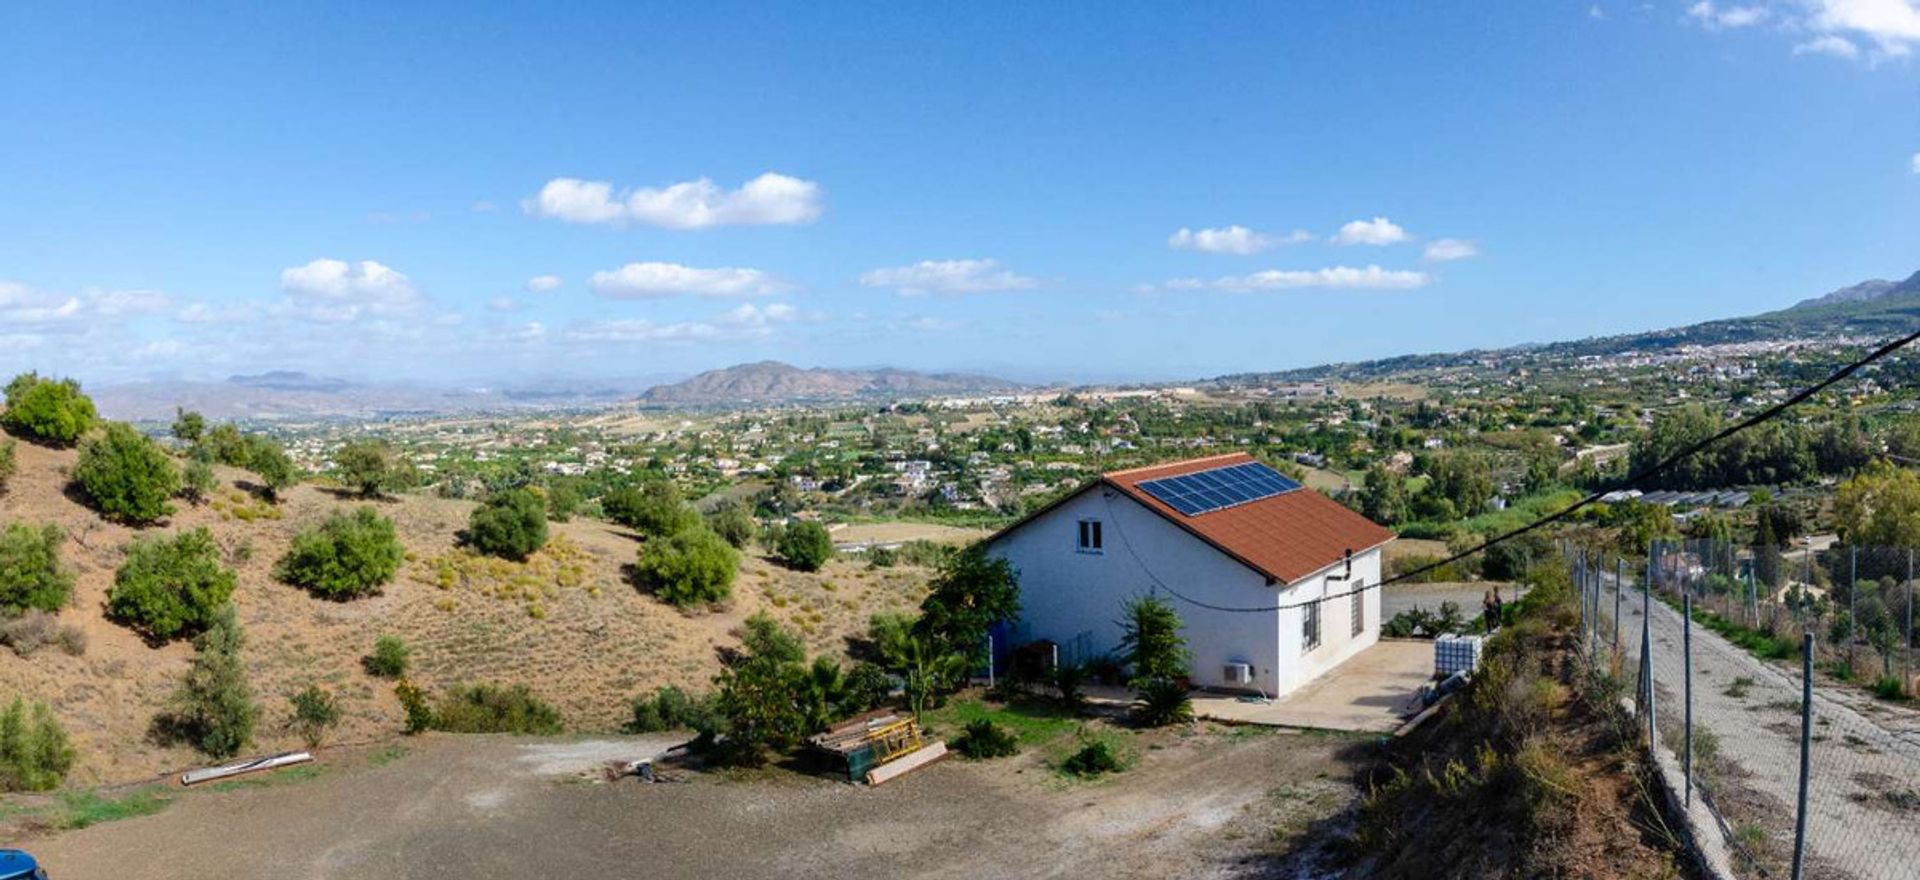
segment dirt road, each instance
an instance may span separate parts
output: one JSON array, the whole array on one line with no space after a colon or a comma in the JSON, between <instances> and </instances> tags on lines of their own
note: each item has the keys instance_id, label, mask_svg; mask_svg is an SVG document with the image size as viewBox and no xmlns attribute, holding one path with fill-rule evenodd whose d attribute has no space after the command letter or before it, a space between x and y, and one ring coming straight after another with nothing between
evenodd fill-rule
<instances>
[{"instance_id":1,"label":"dirt road","mask_svg":"<svg viewBox=\"0 0 1920 880\"><path fill-rule=\"evenodd\" d=\"M1139 766L1101 782L1068 782L1049 772L1032 753L983 764L952 759L882 787L868 789L783 773L772 780L725 780L698 775L680 784L586 783L574 771L661 746L647 739L564 741L435 736L413 741L411 754L385 766L333 770L307 782L228 792L191 793L161 814L102 825L29 844L60 880L168 878L480 878L509 877L628 878L1175 877L1286 876L1269 857L1276 825L1319 818L1351 800L1344 740L1297 735L1216 731L1176 736L1142 754Z\"/></svg>"}]
</instances>

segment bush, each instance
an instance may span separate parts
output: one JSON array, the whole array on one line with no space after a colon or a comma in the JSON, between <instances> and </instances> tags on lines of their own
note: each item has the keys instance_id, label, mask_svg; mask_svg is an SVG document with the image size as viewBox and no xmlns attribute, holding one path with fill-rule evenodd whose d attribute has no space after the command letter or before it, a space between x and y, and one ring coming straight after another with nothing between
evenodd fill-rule
<instances>
[{"instance_id":1,"label":"bush","mask_svg":"<svg viewBox=\"0 0 1920 880\"><path fill-rule=\"evenodd\" d=\"M357 441L344 444L332 457L341 481L358 491L363 497L371 498L407 488L414 482L415 470L390 444L382 441Z\"/></svg>"},{"instance_id":2,"label":"bush","mask_svg":"<svg viewBox=\"0 0 1920 880\"><path fill-rule=\"evenodd\" d=\"M395 693L405 712L405 723L404 732L410 736L432 729L434 720L433 712L422 689L403 679L395 685Z\"/></svg>"},{"instance_id":3,"label":"bush","mask_svg":"<svg viewBox=\"0 0 1920 880\"><path fill-rule=\"evenodd\" d=\"M30 372L15 377L5 388L6 411L0 418L0 425L13 434L56 446L71 446L93 426L98 417L93 402L81 392L79 384L71 379L60 380L44 379Z\"/></svg>"},{"instance_id":4,"label":"bush","mask_svg":"<svg viewBox=\"0 0 1920 880\"><path fill-rule=\"evenodd\" d=\"M556 522L568 522L579 509L581 502L580 494L573 486L566 484L555 484L547 486L545 494L549 518Z\"/></svg>"},{"instance_id":5,"label":"bush","mask_svg":"<svg viewBox=\"0 0 1920 880\"><path fill-rule=\"evenodd\" d=\"M196 640L197 655L171 700L168 712L155 721L163 739L186 742L213 758L228 758L248 746L258 711L239 655L245 638L229 607Z\"/></svg>"},{"instance_id":6,"label":"bush","mask_svg":"<svg viewBox=\"0 0 1920 880\"><path fill-rule=\"evenodd\" d=\"M232 467L247 467L249 463L249 449L247 437L241 433L237 426L231 423L224 423L214 427L205 434L202 442L196 445L196 451L203 451L218 463Z\"/></svg>"},{"instance_id":7,"label":"bush","mask_svg":"<svg viewBox=\"0 0 1920 880\"><path fill-rule=\"evenodd\" d=\"M634 529L646 537L666 537L699 525L701 517L685 501L676 485L664 478L645 481L639 488L624 487L608 493L602 500L602 510L612 521Z\"/></svg>"},{"instance_id":8,"label":"bush","mask_svg":"<svg viewBox=\"0 0 1920 880\"><path fill-rule=\"evenodd\" d=\"M56 615L45 611L31 610L20 617L0 625L0 641L22 657L26 657L48 646L57 644L69 655L78 656L84 654L86 647L86 634L76 626L60 624Z\"/></svg>"},{"instance_id":9,"label":"bush","mask_svg":"<svg viewBox=\"0 0 1920 880\"><path fill-rule=\"evenodd\" d=\"M310 685L289 699L293 710L292 725L309 749L317 748L324 742L327 732L340 721L340 712L332 694L317 685Z\"/></svg>"},{"instance_id":10,"label":"bush","mask_svg":"<svg viewBox=\"0 0 1920 880\"><path fill-rule=\"evenodd\" d=\"M181 495L195 505L199 505L210 495L218 482L209 463L198 458L188 460L182 474Z\"/></svg>"},{"instance_id":11,"label":"bush","mask_svg":"<svg viewBox=\"0 0 1920 880\"><path fill-rule=\"evenodd\" d=\"M298 482L298 471L280 443L270 438L259 435L248 435L243 443L245 466L261 480L265 496L271 500L276 500L282 491Z\"/></svg>"},{"instance_id":12,"label":"bush","mask_svg":"<svg viewBox=\"0 0 1920 880\"><path fill-rule=\"evenodd\" d=\"M221 566L219 549L210 533L203 527L166 537L143 538L131 544L108 595L108 614L156 640L167 640L200 632L212 625L228 602L235 587L235 574Z\"/></svg>"},{"instance_id":13,"label":"bush","mask_svg":"<svg viewBox=\"0 0 1920 880\"><path fill-rule=\"evenodd\" d=\"M562 732L562 723L559 711L535 696L527 685L519 684L509 687L483 683L454 687L432 710L432 727L437 730L459 733L512 733L550 735Z\"/></svg>"},{"instance_id":14,"label":"bush","mask_svg":"<svg viewBox=\"0 0 1920 880\"><path fill-rule=\"evenodd\" d=\"M636 697L632 704L632 718L627 727L628 732L645 733L682 729L702 730L712 727L712 711L710 698L690 695L676 687L668 686L660 689L651 697Z\"/></svg>"},{"instance_id":15,"label":"bush","mask_svg":"<svg viewBox=\"0 0 1920 880\"><path fill-rule=\"evenodd\" d=\"M544 502L530 489L520 488L496 493L471 514L467 539L479 552L510 559L523 560L545 545L549 536Z\"/></svg>"},{"instance_id":16,"label":"bush","mask_svg":"<svg viewBox=\"0 0 1920 880\"><path fill-rule=\"evenodd\" d=\"M708 517L708 527L736 549L744 549L753 539L758 530L757 524L745 506L737 503L730 503L721 506Z\"/></svg>"},{"instance_id":17,"label":"bush","mask_svg":"<svg viewBox=\"0 0 1920 880\"><path fill-rule=\"evenodd\" d=\"M410 664L411 649L399 636L383 635L376 638L371 653L362 658L362 666L367 673L375 677L391 679L402 679L407 672Z\"/></svg>"},{"instance_id":18,"label":"bush","mask_svg":"<svg viewBox=\"0 0 1920 880\"><path fill-rule=\"evenodd\" d=\"M137 525L151 523L174 512L168 501L180 488L180 475L170 456L153 441L126 423L108 423L104 433L84 443L72 476L96 509L110 518Z\"/></svg>"},{"instance_id":19,"label":"bush","mask_svg":"<svg viewBox=\"0 0 1920 880\"><path fill-rule=\"evenodd\" d=\"M1133 706L1133 714L1137 723L1147 727L1159 727L1177 723L1190 722L1195 718L1189 691L1171 679L1155 678L1142 683Z\"/></svg>"},{"instance_id":20,"label":"bush","mask_svg":"<svg viewBox=\"0 0 1920 880\"><path fill-rule=\"evenodd\" d=\"M1126 601L1123 606L1121 649L1122 659L1136 683L1184 676L1188 673L1189 657L1186 640L1180 633L1182 622L1171 604L1155 595L1145 595Z\"/></svg>"},{"instance_id":21,"label":"bush","mask_svg":"<svg viewBox=\"0 0 1920 880\"><path fill-rule=\"evenodd\" d=\"M0 534L0 614L11 616L30 610L53 612L65 606L71 597L75 575L60 564L60 547L65 538L64 532L56 526L47 525L36 528L22 523L11 523Z\"/></svg>"},{"instance_id":22,"label":"bush","mask_svg":"<svg viewBox=\"0 0 1920 880\"><path fill-rule=\"evenodd\" d=\"M21 698L15 697L7 709L0 713L0 791L16 792L52 790L60 785L74 762L76 754L64 730L46 704L36 701L29 708Z\"/></svg>"},{"instance_id":23,"label":"bush","mask_svg":"<svg viewBox=\"0 0 1920 880\"><path fill-rule=\"evenodd\" d=\"M1101 740L1096 740L1088 743L1061 763L1060 770L1068 774L1084 778L1095 777L1123 769L1123 763L1106 742Z\"/></svg>"},{"instance_id":24,"label":"bush","mask_svg":"<svg viewBox=\"0 0 1920 880\"><path fill-rule=\"evenodd\" d=\"M334 513L316 528L296 534L289 550L276 567L275 574L282 581L305 588L317 596L338 600L351 599L379 592L379 587L392 579L405 557L392 521L369 507L361 507L350 514Z\"/></svg>"},{"instance_id":25,"label":"bush","mask_svg":"<svg viewBox=\"0 0 1920 880\"><path fill-rule=\"evenodd\" d=\"M678 533L669 538L648 540L640 549L635 566L637 580L663 600L681 608L725 600L730 594L738 563L738 554L731 545L712 532L703 528L695 528Z\"/></svg>"},{"instance_id":26,"label":"bush","mask_svg":"<svg viewBox=\"0 0 1920 880\"><path fill-rule=\"evenodd\" d=\"M1019 752L1016 736L987 719L983 718L968 723L962 736L955 740L952 744L956 751L968 758L981 760L1012 756Z\"/></svg>"},{"instance_id":27,"label":"bush","mask_svg":"<svg viewBox=\"0 0 1920 880\"><path fill-rule=\"evenodd\" d=\"M15 474L17 466L17 442L11 438L0 439L0 493L4 493L11 478Z\"/></svg>"},{"instance_id":28,"label":"bush","mask_svg":"<svg viewBox=\"0 0 1920 880\"><path fill-rule=\"evenodd\" d=\"M206 421L203 415L196 411L188 411L176 406L176 418L169 428L175 438L189 446L197 446L206 432Z\"/></svg>"},{"instance_id":29,"label":"bush","mask_svg":"<svg viewBox=\"0 0 1920 880\"><path fill-rule=\"evenodd\" d=\"M1078 710L1084 706L1086 701L1084 691L1088 676L1086 667L1078 664L1062 663L1052 671L1051 681L1058 693L1061 705L1070 710Z\"/></svg>"},{"instance_id":30,"label":"bush","mask_svg":"<svg viewBox=\"0 0 1920 880\"><path fill-rule=\"evenodd\" d=\"M777 552L784 562L791 567L803 571L818 571L833 554L834 549L830 536L824 526L815 521L800 521L786 528L778 544Z\"/></svg>"}]
</instances>

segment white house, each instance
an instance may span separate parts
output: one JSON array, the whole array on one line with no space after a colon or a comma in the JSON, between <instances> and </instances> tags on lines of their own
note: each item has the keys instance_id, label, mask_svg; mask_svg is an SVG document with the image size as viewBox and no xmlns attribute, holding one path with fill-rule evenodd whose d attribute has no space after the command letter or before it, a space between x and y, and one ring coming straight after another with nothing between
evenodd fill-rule
<instances>
[{"instance_id":1,"label":"white house","mask_svg":"<svg viewBox=\"0 0 1920 880\"><path fill-rule=\"evenodd\" d=\"M1241 452L1106 474L990 538L987 552L1010 561L1018 572L1022 610L1016 633L1024 641L1048 640L1067 647L1075 660L1118 651L1123 601L1153 592L1169 600L1182 616L1196 686L1287 694L1372 644L1379 638L1381 549L1393 534L1322 494L1303 487Z\"/></svg>"}]
</instances>

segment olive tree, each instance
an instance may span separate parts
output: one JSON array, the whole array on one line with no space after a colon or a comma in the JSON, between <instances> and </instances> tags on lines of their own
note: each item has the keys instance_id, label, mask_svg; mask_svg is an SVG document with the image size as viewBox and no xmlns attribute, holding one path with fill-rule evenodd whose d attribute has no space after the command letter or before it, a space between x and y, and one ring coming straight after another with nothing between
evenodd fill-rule
<instances>
[{"instance_id":1,"label":"olive tree","mask_svg":"<svg viewBox=\"0 0 1920 880\"><path fill-rule=\"evenodd\" d=\"M468 541L482 553L521 561L543 547L549 537L545 503L535 492L526 488L517 488L495 494L471 513L468 531Z\"/></svg>"},{"instance_id":2,"label":"olive tree","mask_svg":"<svg viewBox=\"0 0 1920 880\"><path fill-rule=\"evenodd\" d=\"M685 530L668 538L649 540L640 549L635 567L637 579L665 601L680 607L720 601L728 597L737 568L738 554L731 545L710 530L697 528Z\"/></svg>"},{"instance_id":3,"label":"olive tree","mask_svg":"<svg viewBox=\"0 0 1920 880\"><path fill-rule=\"evenodd\" d=\"M0 416L0 425L10 432L34 441L60 447L73 446L97 421L97 413L92 400L82 393L78 382L71 379L57 380L42 378L37 373L29 372L16 376L5 388L6 412Z\"/></svg>"},{"instance_id":4,"label":"olive tree","mask_svg":"<svg viewBox=\"0 0 1920 880\"><path fill-rule=\"evenodd\" d=\"M370 507L360 507L351 514L335 513L318 526L296 535L288 552L276 566L275 575L284 582L303 587L322 598L349 599L372 594L393 578L405 556L393 522Z\"/></svg>"},{"instance_id":5,"label":"olive tree","mask_svg":"<svg viewBox=\"0 0 1920 880\"><path fill-rule=\"evenodd\" d=\"M137 540L129 547L108 594L108 614L155 640L162 641L195 634L208 628L227 605L236 584L236 575L221 564L219 547L205 527L166 536L155 536Z\"/></svg>"},{"instance_id":6,"label":"olive tree","mask_svg":"<svg viewBox=\"0 0 1920 880\"><path fill-rule=\"evenodd\" d=\"M74 480L96 509L110 518L136 525L150 524L174 512L169 499L181 489L180 474L171 457L152 440L125 423L107 424L104 432L84 443L72 474Z\"/></svg>"}]
</instances>

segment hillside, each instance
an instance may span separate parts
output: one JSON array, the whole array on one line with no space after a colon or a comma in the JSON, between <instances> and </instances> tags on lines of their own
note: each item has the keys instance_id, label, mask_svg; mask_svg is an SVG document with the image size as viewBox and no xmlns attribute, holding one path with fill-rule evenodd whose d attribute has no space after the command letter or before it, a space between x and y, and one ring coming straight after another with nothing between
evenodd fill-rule
<instances>
[{"instance_id":1,"label":"hillside","mask_svg":"<svg viewBox=\"0 0 1920 880\"><path fill-rule=\"evenodd\" d=\"M1009 391L1022 387L1014 383L990 377L955 373L926 373L897 369L847 370L823 368L804 369L776 361L763 361L704 372L683 381L654 387L642 394L642 402L666 405L717 405L747 403L769 403L932 395L961 395Z\"/></svg>"},{"instance_id":2,"label":"hillside","mask_svg":"<svg viewBox=\"0 0 1920 880\"><path fill-rule=\"evenodd\" d=\"M398 634L414 648L415 681L432 690L471 681L525 682L561 709L571 730L613 730L626 719L629 698L668 683L703 691L718 668L714 648L734 642L731 631L750 614L763 609L805 635L812 651L839 652L875 611L903 609L919 600L926 572L910 568L870 570L862 563L834 560L818 574L795 573L749 553L725 610L684 614L631 587L624 570L637 550L637 539L617 527L586 519L554 525L555 541L524 565L467 556L456 544L472 505L462 501L412 495L376 505L397 524L409 558L381 596L349 602L324 601L273 579L270 572L297 530L358 503L311 484L293 487L274 508L240 491L247 475L222 468L214 502L198 507L185 505L163 526L140 531L105 522L66 494L74 452L18 444L19 470L0 499L0 522L54 523L68 533L62 556L78 577L74 600L58 617L86 633L86 649L77 657L50 646L24 657L0 648L0 694L49 701L81 753L72 780L81 784L133 779L206 762L187 748L154 745L147 731L193 655L185 641L154 648L104 615L105 598L127 544L141 534L208 526L240 580L233 600L249 641L244 653L255 697L264 708L252 753L299 746L287 727L289 695L315 682L337 694L345 716L335 741L360 741L396 735L403 718L389 682L365 675L358 663L378 634ZM452 586L441 586L443 567L457 573Z\"/></svg>"},{"instance_id":3,"label":"hillside","mask_svg":"<svg viewBox=\"0 0 1920 880\"><path fill-rule=\"evenodd\" d=\"M171 419L177 405L220 420L358 419L496 411L515 411L603 405L631 398L634 390L660 380L661 376L586 381L526 380L498 387L436 387L399 382L363 383L290 371L272 371L256 374L232 376L222 381L157 380L90 386L88 391L106 417L131 421L162 421Z\"/></svg>"}]
</instances>

